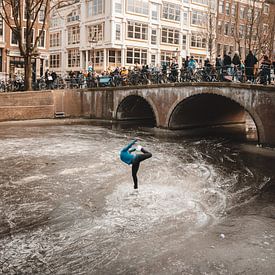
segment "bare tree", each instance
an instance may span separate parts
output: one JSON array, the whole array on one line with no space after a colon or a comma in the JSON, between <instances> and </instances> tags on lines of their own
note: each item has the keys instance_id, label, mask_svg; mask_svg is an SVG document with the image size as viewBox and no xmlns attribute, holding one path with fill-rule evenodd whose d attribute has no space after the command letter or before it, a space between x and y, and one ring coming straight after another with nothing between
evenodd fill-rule
<instances>
[{"instance_id":1,"label":"bare tree","mask_svg":"<svg viewBox=\"0 0 275 275\"><path fill-rule=\"evenodd\" d=\"M0 15L13 34L17 41L21 56L24 58L24 78L25 90L32 90L32 58L36 57L39 54L38 49L39 42L44 38L45 34L44 30L48 27L47 24L50 12L54 9L60 6L68 5L76 1L52 0L0 0ZM35 36L33 30L38 22L40 32Z\"/></svg>"},{"instance_id":2,"label":"bare tree","mask_svg":"<svg viewBox=\"0 0 275 275\"><path fill-rule=\"evenodd\" d=\"M209 1L208 9L207 14L207 34L206 32L207 46L208 48L210 61L214 61L212 60L216 50L215 44L216 44L215 40L216 40L216 2L214 1Z\"/></svg>"},{"instance_id":3,"label":"bare tree","mask_svg":"<svg viewBox=\"0 0 275 275\"><path fill-rule=\"evenodd\" d=\"M246 50L246 55L249 50L254 52L259 58L263 54L268 54L273 45L274 37L274 13L270 9L266 11L266 0L250 0L247 7L246 18L243 36L243 44Z\"/></svg>"}]
</instances>

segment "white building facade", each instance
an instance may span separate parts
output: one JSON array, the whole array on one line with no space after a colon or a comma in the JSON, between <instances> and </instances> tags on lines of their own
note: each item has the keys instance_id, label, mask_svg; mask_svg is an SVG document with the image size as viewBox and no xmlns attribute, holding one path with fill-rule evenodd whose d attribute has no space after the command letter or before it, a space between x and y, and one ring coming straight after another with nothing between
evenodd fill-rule
<instances>
[{"instance_id":1,"label":"white building facade","mask_svg":"<svg viewBox=\"0 0 275 275\"><path fill-rule=\"evenodd\" d=\"M50 69L62 75L71 71L80 71L87 70L90 65L99 72L117 66L129 67L137 64L159 65L166 61L176 59L180 64L184 57L193 55L200 62L208 56L207 47L207 39L203 36L207 29L206 22L209 0L81 0L72 5L58 9L52 14L50 32Z\"/></svg>"}]
</instances>

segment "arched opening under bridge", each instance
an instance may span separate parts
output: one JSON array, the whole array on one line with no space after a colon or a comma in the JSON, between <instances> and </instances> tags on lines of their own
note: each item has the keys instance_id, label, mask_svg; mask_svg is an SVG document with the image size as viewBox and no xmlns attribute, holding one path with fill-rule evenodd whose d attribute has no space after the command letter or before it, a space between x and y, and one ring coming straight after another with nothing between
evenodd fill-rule
<instances>
[{"instance_id":1,"label":"arched opening under bridge","mask_svg":"<svg viewBox=\"0 0 275 275\"><path fill-rule=\"evenodd\" d=\"M156 118L153 109L149 103L143 97L134 95L130 95L123 99L121 103L119 104L116 115L116 119L121 122L123 121L126 122L133 124L137 126L153 127L156 126Z\"/></svg>"},{"instance_id":2,"label":"arched opening under bridge","mask_svg":"<svg viewBox=\"0 0 275 275\"><path fill-rule=\"evenodd\" d=\"M238 139L258 140L257 128L251 115L247 112L243 106L229 98L220 95L210 94L198 94L185 99L178 104L172 112L169 121L169 128L176 130L190 129L189 134L215 136L229 136Z\"/></svg>"}]
</instances>

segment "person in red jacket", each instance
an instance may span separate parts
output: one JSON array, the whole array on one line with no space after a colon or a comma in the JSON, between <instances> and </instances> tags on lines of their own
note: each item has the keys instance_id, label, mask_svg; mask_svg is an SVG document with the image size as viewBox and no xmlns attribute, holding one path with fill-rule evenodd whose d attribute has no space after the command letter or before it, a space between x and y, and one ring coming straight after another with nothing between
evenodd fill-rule
<instances>
[{"instance_id":1,"label":"person in red jacket","mask_svg":"<svg viewBox=\"0 0 275 275\"><path fill-rule=\"evenodd\" d=\"M139 145L135 147L131 147L137 142L137 139L135 139L131 142L125 147L120 151L120 159L125 163L129 165L132 165L132 175L134 183L134 189L136 189L138 188L138 184L137 173L141 162L147 159L152 157L152 154L144 149L143 147ZM144 154L133 154L131 153L135 151L139 151L143 153Z\"/></svg>"}]
</instances>

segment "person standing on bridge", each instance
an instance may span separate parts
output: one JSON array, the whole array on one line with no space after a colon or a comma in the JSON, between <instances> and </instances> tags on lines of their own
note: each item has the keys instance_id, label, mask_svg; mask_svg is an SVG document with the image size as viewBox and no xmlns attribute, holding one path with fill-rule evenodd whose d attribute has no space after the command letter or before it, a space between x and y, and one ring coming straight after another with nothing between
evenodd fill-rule
<instances>
[{"instance_id":1,"label":"person standing on bridge","mask_svg":"<svg viewBox=\"0 0 275 275\"><path fill-rule=\"evenodd\" d=\"M134 183L134 189L138 189L138 184L137 173L141 162L147 159L152 157L152 154L144 149L143 147L139 145L135 147L131 147L137 143L137 139L135 139L132 141L125 147L120 151L120 159L125 163L129 165L132 165L132 175ZM143 153L141 154L132 154L133 151L139 152L138 151Z\"/></svg>"}]
</instances>

